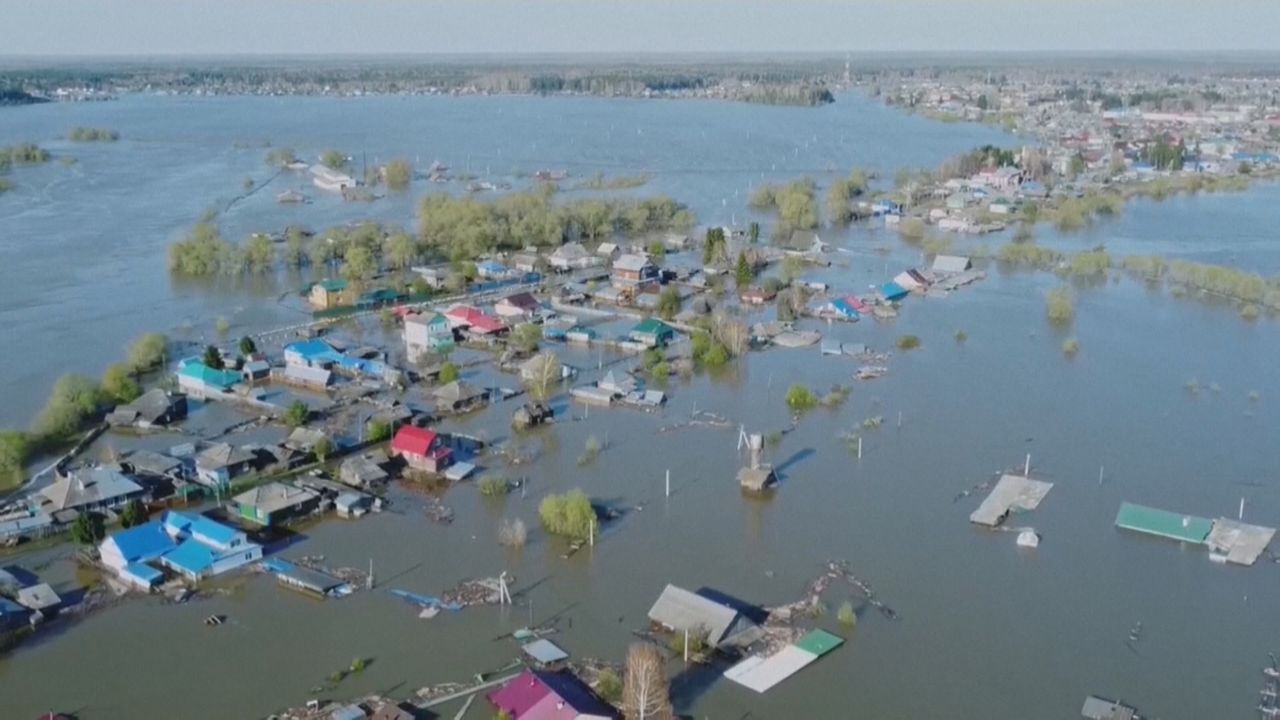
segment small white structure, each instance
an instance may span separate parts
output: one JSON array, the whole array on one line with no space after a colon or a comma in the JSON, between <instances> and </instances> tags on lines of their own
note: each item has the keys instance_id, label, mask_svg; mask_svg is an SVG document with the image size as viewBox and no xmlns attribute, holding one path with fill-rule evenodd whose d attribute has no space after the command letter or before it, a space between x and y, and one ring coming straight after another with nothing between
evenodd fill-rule
<instances>
[{"instance_id":1,"label":"small white structure","mask_svg":"<svg viewBox=\"0 0 1280 720\"><path fill-rule=\"evenodd\" d=\"M1017 538L1016 542L1019 547L1034 548L1038 547L1040 540L1039 535L1032 529L1027 528L1020 532Z\"/></svg>"},{"instance_id":2,"label":"small white structure","mask_svg":"<svg viewBox=\"0 0 1280 720\"><path fill-rule=\"evenodd\" d=\"M329 192L342 193L349 188L356 187L355 179L346 174L322 165L318 164L311 166L310 170L313 176L313 184L318 188Z\"/></svg>"}]
</instances>

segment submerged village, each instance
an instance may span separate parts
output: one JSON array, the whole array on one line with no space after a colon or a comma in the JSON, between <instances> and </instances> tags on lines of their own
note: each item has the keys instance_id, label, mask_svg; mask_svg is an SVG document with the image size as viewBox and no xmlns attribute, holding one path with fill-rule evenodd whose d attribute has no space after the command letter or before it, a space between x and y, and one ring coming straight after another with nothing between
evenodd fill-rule
<instances>
[{"instance_id":1,"label":"submerged village","mask_svg":"<svg viewBox=\"0 0 1280 720\"><path fill-rule=\"evenodd\" d=\"M1075 311L1072 283L1123 275L1270 330L1280 306L1280 279L1231 268L1146 256L1113 257L1103 246L1068 252L1035 242L1037 226L1072 233L1120 214L1131 199L1238 190L1280 174L1280 115L1273 77L1152 87L993 79L991 72L926 77L889 70L858 77L846 69L843 81L891 104L943 120L991 122L1017 132L1006 147L982 146L930 170L902 170L892 177L865 170L749 187L750 222L704 226L676 199L624 197L563 201L564 189L643 191L644 177L576 177L550 168L507 180L397 162L371 168L337 150L309 159L283 148L269 152L276 200L283 205L343 201L356 210L404 188L439 187L421 202L416 234L369 220L329 230L267 228L240 244L221 238L215 213L169 249L174 274L234 275L291 265L311 272L286 298L310 317L289 326L203 337L145 336L93 393L80 387L78 426L61 441L26 453L22 485L0 501L0 648L15 654L55 633L74 644L79 621L130 603L156 614L234 594L239 583L274 583L287 603L356 603L362 596L421 625L498 607L517 627L501 634L511 661L498 668L455 667L452 675L372 694L348 689L377 657L356 656L301 697L273 697L274 718L659 718L700 715L677 695L681 682L736 684L743 705L855 645L860 624L905 621L876 583L835 549L794 561L813 572L787 599L743 596L741 588L670 583L626 588L650 606L644 618L625 617L633 642L604 656L582 653L564 638L574 609L535 608L529 596L542 581L487 563L468 566L464 579L431 587L404 582L373 563L339 562L309 547L308 533L323 525L354 536L385 515L405 516L450 532L474 494L495 508L494 537L464 540L498 545L509 560L536 540L563 566L628 539L628 524L695 482L735 485L743 503L769 503L792 490L806 465L778 450L792 433L893 374L897 363L930 343L966 341L901 333L882 346L853 338L868 324L892 328L899 317L959 299L1005 267L1059 277L1043 302L1047 323L1068 328ZM1165 507L1159 497L1134 497L1097 511L1123 533L1154 537L1216 564L1271 572L1276 518L1194 507ZM1029 555L1054 542L1034 526L1056 483L1019 446L1000 468L954 497L953 516ZM619 443L645 443L656 437L734 448L736 463L697 480L655 446L635 469L636 496L597 495L587 482L555 492L531 478L564 429L586 429L581 448L564 449L586 480ZM762 395L786 410L787 425L710 406L671 409L682 391L757 354L779 355L787 373L753 378L732 391ZM901 411L885 405L851 427L833 428L853 465L875 450L875 437L905 423ZM1142 717L1142 701L1100 686L1073 706L1046 714L1103 720ZM857 255L825 236L832 227L873 228L912 249L919 262L899 264L889 253ZM1264 718L1280 717L1280 664L1258 660L1256 711ZM75 565L74 582L49 580L28 559L62 549ZM221 609L200 614L209 635L227 631L239 618ZM1138 648L1148 630L1136 619L1124 642ZM1069 335L1060 344L1065 359L1083 351ZM615 416L633 437L611 434Z\"/></svg>"}]
</instances>

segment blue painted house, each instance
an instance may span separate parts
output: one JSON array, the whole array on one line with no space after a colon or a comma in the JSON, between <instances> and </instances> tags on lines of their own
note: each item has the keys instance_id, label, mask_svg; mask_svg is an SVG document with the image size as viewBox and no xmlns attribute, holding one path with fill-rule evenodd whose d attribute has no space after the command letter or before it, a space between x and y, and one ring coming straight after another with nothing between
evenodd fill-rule
<instances>
[{"instance_id":1,"label":"blue painted house","mask_svg":"<svg viewBox=\"0 0 1280 720\"><path fill-rule=\"evenodd\" d=\"M241 381L241 375L234 371L209 367L199 358L191 357L180 361L177 376L179 388L189 395L199 398L206 398L210 395L229 392L233 386Z\"/></svg>"},{"instance_id":2,"label":"blue painted house","mask_svg":"<svg viewBox=\"0 0 1280 720\"><path fill-rule=\"evenodd\" d=\"M156 566L165 567L193 582L240 567L263 557L261 546L249 541L244 532L201 515L170 511L161 518L112 534L98 546L101 561L122 580L138 589L150 589L163 581L163 574Z\"/></svg>"}]
</instances>

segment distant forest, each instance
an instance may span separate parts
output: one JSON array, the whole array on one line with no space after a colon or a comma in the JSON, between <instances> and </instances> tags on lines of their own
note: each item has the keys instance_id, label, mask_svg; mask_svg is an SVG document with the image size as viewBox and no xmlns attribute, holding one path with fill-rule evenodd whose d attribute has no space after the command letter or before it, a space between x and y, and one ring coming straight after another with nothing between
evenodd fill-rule
<instances>
[{"instance_id":1,"label":"distant forest","mask_svg":"<svg viewBox=\"0 0 1280 720\"><path fill-rule=\"evenodd\" d=\"M51 64L0 71L0 85L40 95L65 87L108 93L152 91L246 95L457 94L569 94L635 97L706 97L771 104L818 105L833 102L832 91L843 78L843 63L811 60L650 64L629 63L584 65L548 63L540 64L435 62L389 59L380 61L360 60L338 65L334 61L220 62L104 62L92 66Z\"/></svg>"}]
</instances>

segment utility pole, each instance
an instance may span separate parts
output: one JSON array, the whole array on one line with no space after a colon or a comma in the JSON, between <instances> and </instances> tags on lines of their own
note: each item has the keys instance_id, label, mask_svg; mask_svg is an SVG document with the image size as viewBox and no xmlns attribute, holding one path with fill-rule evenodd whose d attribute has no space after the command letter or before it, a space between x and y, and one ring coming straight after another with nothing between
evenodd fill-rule
<instances>
[{"instance_id":1,"label":"utility pole","mask_svg":"<svg viewBox=\"0 0 1280 720\"><path fill-rule=\"evenodd\" d=\"M666 471L665 480L665 496L669 498L671 493L670 478L670 471L669 467Z\"/></svg>"},{"instance_id":2,"label":"utility pole","mask_svg":"<svg viewBox=\"0 0 1280 720\"><path fill-rule=\"evenodd\" d=\"M1030 452L1026 456L1024 467L1024 478L1029 478L1029 470L1031 459Z\"/></svg>"}]
</instances>

